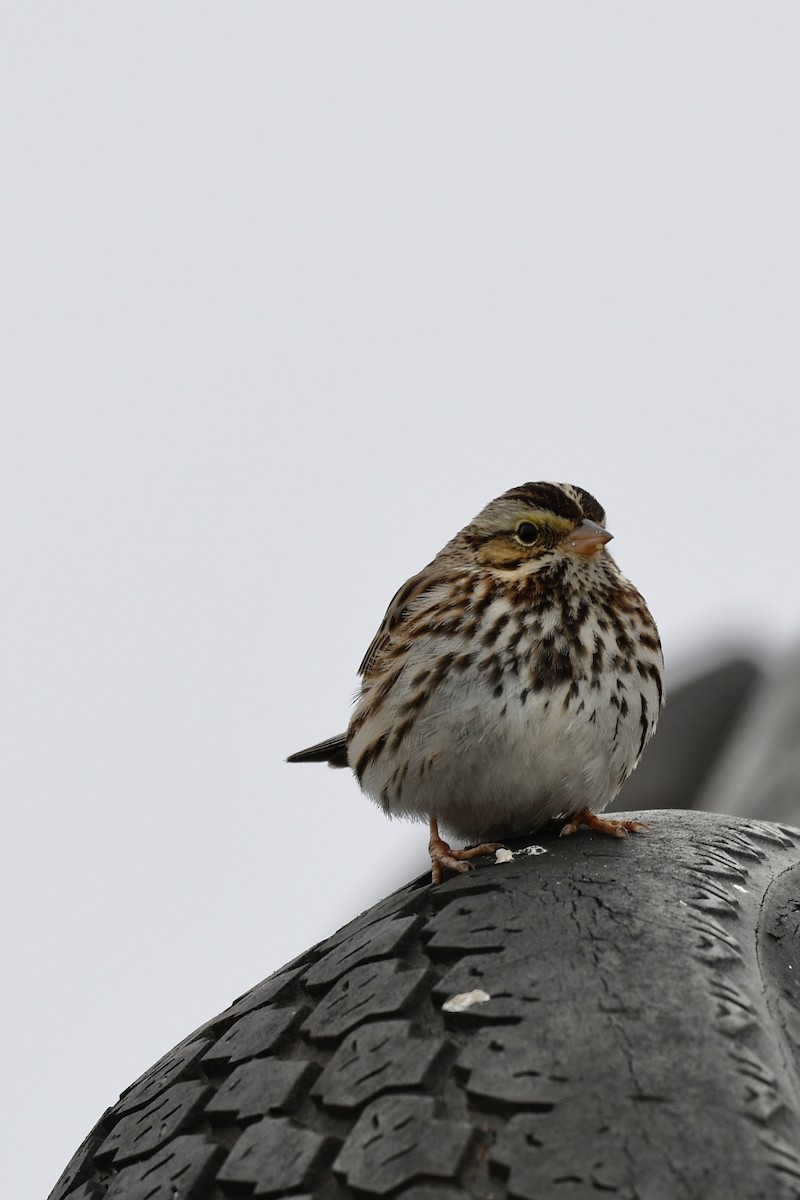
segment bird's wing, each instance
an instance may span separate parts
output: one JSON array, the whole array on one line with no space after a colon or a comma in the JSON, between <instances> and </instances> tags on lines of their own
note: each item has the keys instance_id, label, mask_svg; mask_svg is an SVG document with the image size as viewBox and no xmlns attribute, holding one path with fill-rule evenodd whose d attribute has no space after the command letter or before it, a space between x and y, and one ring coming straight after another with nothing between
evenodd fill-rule
<instances>
[{"instance_id":1,"label":"bird's wing","mask_svg":"<svg viewBox=\"0 0 800 1200\"><path fill-rule=\"evenodd\" d=\"M358 674L362 676L368 672L376 656L385 645L392 633L406 617L409 607L413 601L441 582L441 576L432 572L433 561L421 571L407 580L397 592L390 603L380 626L370 644L358 669Z\"/></svg>"}]
</instances>

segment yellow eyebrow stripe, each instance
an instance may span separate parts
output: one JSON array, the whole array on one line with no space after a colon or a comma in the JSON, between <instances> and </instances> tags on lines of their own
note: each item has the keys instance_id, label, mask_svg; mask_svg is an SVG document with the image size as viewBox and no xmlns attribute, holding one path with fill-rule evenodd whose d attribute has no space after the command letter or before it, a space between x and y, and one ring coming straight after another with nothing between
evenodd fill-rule
<instances>
[{"instance_id":1,"label":"yellow eyebrow stripe","mask_svg":"<svg viewBox=\"0 0 800 1200\"><path fill-rule=\"evenodd\" d=\"M546 525L560 534L565 534L571 532L575 526L575 522L542 510L529 508L519 513L515 520L515 528L520 524L527 522Z\"/></svg>"}]
</instances>

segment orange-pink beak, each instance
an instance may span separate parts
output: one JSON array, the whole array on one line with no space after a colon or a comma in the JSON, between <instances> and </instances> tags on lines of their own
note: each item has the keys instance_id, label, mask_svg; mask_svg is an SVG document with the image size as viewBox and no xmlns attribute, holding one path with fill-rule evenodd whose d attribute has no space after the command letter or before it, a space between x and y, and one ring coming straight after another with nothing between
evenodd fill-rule
<instances>
[{"instance_id":1,"label":"orange-pink beak","mask_svg":"<svg viewBox=\"0 0 800 1200\"><path fill-rule=\"evenodd\" d=\"M612 534L596 523L588 519L584 519L565 540L566 548L576 553L587 556L592 555L613 538Z\"/></svg>"}]
</instances>

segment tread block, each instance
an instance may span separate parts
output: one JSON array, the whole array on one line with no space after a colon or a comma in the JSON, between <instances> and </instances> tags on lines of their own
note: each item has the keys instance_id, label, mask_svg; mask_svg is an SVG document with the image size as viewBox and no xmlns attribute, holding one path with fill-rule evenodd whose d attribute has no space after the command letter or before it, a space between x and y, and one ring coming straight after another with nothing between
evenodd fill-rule
<instances>
[{"instance_id":1,"label":"tread block","mask_svg":"<svg viewBox=\"0 0 800 1200\"><path fill-rule=\"evenodd\" d=\"M229 1060L232 1064L244 1061L275 1050L281 1040L287 1036L304 1017L307 1010L302 1007L285 1008L272 1006L264 1006L251 1011L239 1019L204 1055L205 1060Z\"/></svg>"},{"instance_id":2,"label":"tread block","mask_svg":"<svg viewBox=\"0 0 800 1200\"><path fill-rule=\"evenodd\" d=\"M115 1109L115 1114L126 1113L142 1107L163 1092L174 1083L181 1080L190 1073L193 1066L201 1057L210 1044L210 1039L203 1039L187 1044L183 1043L162 1058L123 1093Z\"/></svg>"},{"instance_id":3,"label":"tread block","mask_svg":"<svg viewBox=\"0 0 800 1200\"><path fill-rule=\"evenodd\" d=\"M438 1007L452 996L480 989L492 998L489 1002L474 1006L468 1010L468 1019L473 1024L489 1024L519 1020L530 1015L532 1005L539 1003L546 992L542 969L536 961L504 955L501 962L498 955L489 953L469 956L454 964L433 987ZM463 1028L464 1017L460 1015L456 1027Z\"/></svg>"},{"instance_id":4,"label":"tread block","mask_svg":"<svg viewBox=\"0 0 800 1200\"><path fill-rule=\"evenodd\" d=\"M175 1084L165 1092L155 1098L143 1109L129 1113L116 1124L97 1151L97 1159L113 1158L117 1164L134 1161L150 1153L180 1132L202 1107L212 1089L200 1082L193 1081Z\"/></svg>"},{"instance_id":5,"label":"tread block","mask_svg":"<svg viewBox=\"0 0 800 1200\"><path fill-rule=\"evenodd\" d=\"M429 1185L416 1185L404 1190L400 1195L400 1200L465 1200L466 1192L460 1188L456 1189L441 1185L433 1184Z\"/></svg>"},{"instance_id":6,"label":"tread block","mask_svg":"<svg viewBox=\"0 0 800 1200\"><path fill-rule=\"evenodd\" d=\"M238 1120L246 1120L276 1112L291 1113L306 1093L310 1082L318 1068L311 1063L300 1061L285 1061L278 1059L256 1059L238 1066L205 1109L208 1114L229 1115Z\"/></svg>"},{"instance_id":7,"label":"tread block","mask_svg":"<svg viewBox=\"0 0 800 1200\"><path fill-rule=\"evenodd\" d=\"M469 1094L504 1107L517 1105L538 1111L548 1111L560 1100L564 1099L564 1088L569 1072L560 1068L554 1058L553 1050L543 1046L542 1029L531 1022L480 1030L472 1036L455 1064L457 1073L468 1076L466 1086Z\"/></svg>"},{"instance_id":8,"label":"tread block","mask_svg":"<svg viewBox=\"0 0 800 1200\"><path fill-rule=\"evenodd\" d=\"M315 948L318 958L327 953L334 947L350 939L357 934L374 926L379 922L419 908L425 901L430 888L430 871L382 900L343 926Z\"/></svg>"},{"instance_id":9,"label":"tread block","mask_svg":"<svg viewBox=\"0 0 800 1200\"><path fill-rule=\"evenodd\" d=\"M473 952L503 949L512 935L524 932L525 922L516 895L493 890L494 894L490 911L484 892L474 895L454 895L451 902L426 923L424 934L430 938L429 950L435 952Z\"/></svg>"},{"instance_id":10,"label":"tread block","mask_svg":"<svg viewBox=\"0 0 800 1200\"><path fill-rule=\"evenodd\" d=\"M444 1038L413 1038L410 1021L387 1021L368 1024L347 1036L312 1088L312 1095L320 1096L325 1106L350 1110L361 1106L382 1092L397 1089L423 1086L444 1054L447 1044Z\"/></svg>"},{"instance_id":11,"label":"tread block","mask_svg":"<svg viewBox=\"0 0 800 1200\"><path fill-rule=\"evenodd\" d=\"M368 1017L398 1014L414 1002L427 986L429 972L425 969L402 971L395 961L378 961L357 967L338 980L331 990L318 1004L302 1027L313 1039L337 1039Z\"/></svg>"},{"instance_id":12,"label":"tread block","mask_svg":"<svg viewBox=\"0 0 800 1200\"><path fill-rule=\"evenodd\" d=\"M280 970L237 998L221 1016L225 1018L242 1016L251 1011L283 997L292 987L295 982L305 969L301 967Z\"/></svg>"},{"instance_id":13,"label":"tread block","mask_svg":"<svg viewBox=\"0 0 800 1200\"><path fill-rule=\"evenodd\" d=\"M607 1195L628 1199L645 1195L632 1184L630 1157L617 1139L606 1138L587 1130L577 1147L559 1131L549 1130L547 1115L520 1114L509 1121L492 1154L492 1162L499 1165L508 1176L507 1195L515 1200L551 1200L555 1195L560 1200L595 1200L597 1196ZM690 1193L674 1190L675 1180L663 1180L654 1174L650 1178L652 1190L646 1194L660 1200Z\"/></svg>"},{"instance_id":14,"label":"tread block","mask_svg":"<svg viewBox=\"0 0 800 1200\"><path fill-rule=\"evenodd\" d=\"M474 1136L473 1126L465 1122L435 1119L435 1100L427 1097L390 1096L375 1100L361 1116L334 1163L334 1171L344 1176L349 1186L372 1195L382 1195L422 1177L452 1178L459 1171Z\"/></svg>"},{"instance_id":15,"label":"tread block","mask_svg":"<svg viewBox=\"0 0 800 1200\"><path fill-rule=\"evenodd\" d=\"M346 972L366 961L380 959L398 952L421 922L418 917L385 918L361 930L336 946L308 971L305 982L310 989L323 988L332 984Z\"/></svg>"},{"instance_id":16,"label":"tread block","mask_svg":"<svg viewBox=\"0 0 800 1200\"><path fill-rule=\"evenodd\" d=\"M70 1190L91 1171L97 1148L101 1143L107 1131L109 1123L108 1118L112 1111L108 1109L92 1131L87 1136L75 1152L50 1193L47 1200L64 1200L69 1195L74 1195Z\"/></svg>"},{"instance_id":17,"label":"tread block","mask_svg":"<svg viewBox=\"0 0 800 1200\"><path fill-rule=\"evenodd\" d=\"M218 1175L219 1182L253 1187L255 1196L280 1196L311 1184L315 1174L329 1159L338 1144L332 1139L298 1127L287 1118L275 1118L265 1117L244 1131Z\"/></svg>"},{"instance_id":18,"label":"tread block","mask_svg":"<svg viewBox=\"0 0 800 1200\"><path fill-rule=\"evenodd\" d=\"M207 1194L206 1183L213 1175L215 1168L224 1156L224 1149L209 1144L200 1136L179 1136L157 1154L140 1164L123 1168L114 1179L103 1200L178 1200L193 1200Z\"/></svg>"},{"instance_id":19,"label":"tread block","mask_svg":"<svg viewBox=\"0 0 800 1200\"><path fill-rule=\"evenodd\" d=\"M800 840L800 829L780 823L776 824L761 820L750 819L742 823L748 835L773 847L777 846L784 849L793 849Z\"/></svg>"}]
</instances>

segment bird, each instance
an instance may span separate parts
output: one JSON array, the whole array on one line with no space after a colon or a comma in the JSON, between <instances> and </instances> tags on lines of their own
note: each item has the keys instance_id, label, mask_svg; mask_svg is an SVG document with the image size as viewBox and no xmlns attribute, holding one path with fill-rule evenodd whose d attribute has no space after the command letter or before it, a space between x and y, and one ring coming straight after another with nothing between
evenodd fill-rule
<instances>
[{"instance_id":1,"label":"bird","mask_svg":"<svg viewBox=\"0 0 800 1200\"><path fill-rule=\"evenodd\" d=\"M287 762L326 762L332 767L350 767L363 791L389 816L428 822L432 883L440 884L444 869L466 873L475 858L495 852L506 839L522 837L557 821L563 837L583 826L620 838L648 828L640 822L601 816L638 763L664 703L662 646L656 625L641 594L622 573L606 547L612 539L603 508L589 491L567 483L527 482L494 499L396 592L359 666L361 683L347 731L291 755ZM454 850L440 831L470 845Z\"/></svg>"}]
</instances>

